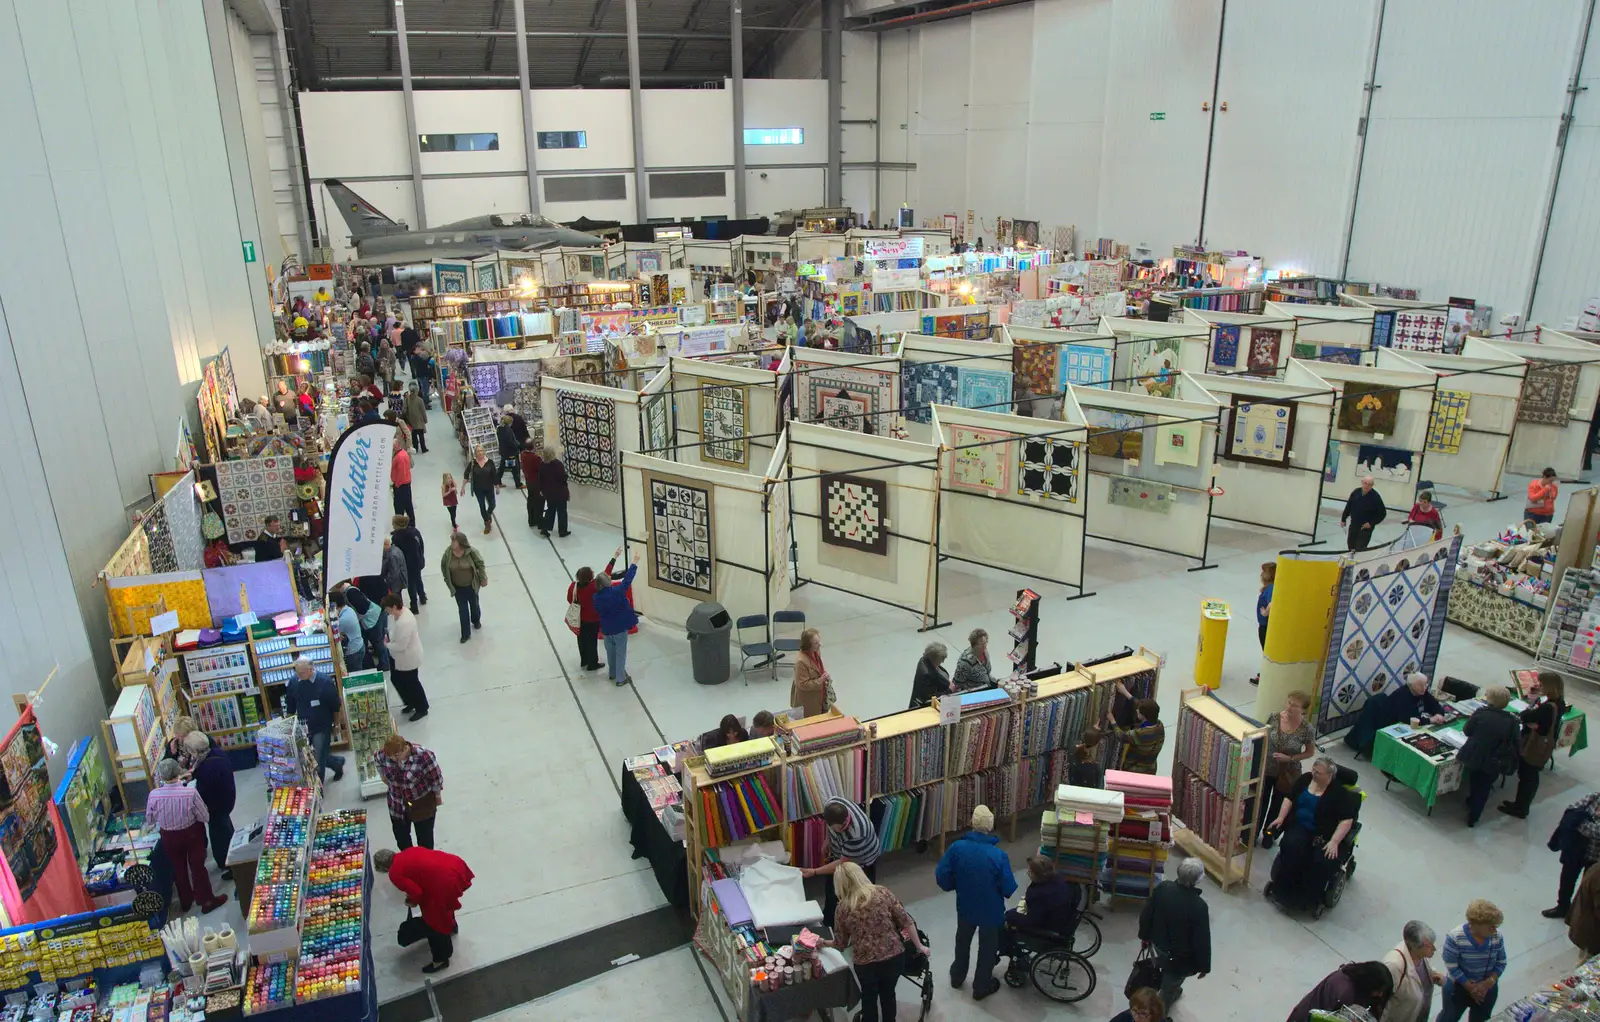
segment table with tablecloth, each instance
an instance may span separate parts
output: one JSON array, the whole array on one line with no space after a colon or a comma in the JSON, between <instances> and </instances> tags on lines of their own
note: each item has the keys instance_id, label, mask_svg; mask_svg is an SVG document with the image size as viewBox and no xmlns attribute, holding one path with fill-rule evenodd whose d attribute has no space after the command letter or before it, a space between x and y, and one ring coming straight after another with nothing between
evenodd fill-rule
<instances>
[{"instance_id":1,"label":"table with tablecloth","mask_svg":"<svg viewBox=\"0 0 1600 1022\"><path fill-rule=\"evenodd\" d=\"M1372 765L1388 776L1388 784L1397 781L1421 795L1430 813L1440 795L1456 790L1462 783L1461 770L1453 749L1440 756L1431 757L1401 740L1405 734L1415 731L1427 733L1462 729L1467 718L1460 718L1450 723L1434 727L1414 728L1402 723L1381 729L1376 734L1372 751ZM1557 748L1566 748L1569 757L1587 747L1586 714L1574 707L1569 707L1564 715Z\"/></svg>"},{"instance_id":2,"label":"table with tablecloth","mask_svg":"<svg viewBox=\"0 0 1600 1022\"><path fill-rule=\"evenodd\" d=\"M669 904L682 909L689 908L687 855L684 843L673 838L658 818L633 772L624 766L621 772L620 797L622 811L630 826L630 842L633 848L633 858L648 858L659 886Z\"/></svg>"}]
</instances>

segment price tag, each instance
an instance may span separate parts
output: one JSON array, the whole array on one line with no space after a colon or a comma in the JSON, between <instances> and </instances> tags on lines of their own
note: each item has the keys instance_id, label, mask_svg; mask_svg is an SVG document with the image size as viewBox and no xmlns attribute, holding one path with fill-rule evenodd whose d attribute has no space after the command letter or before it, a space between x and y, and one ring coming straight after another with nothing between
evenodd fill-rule
<instances>
[{"instance_id":1,"label":"price tag","mask_svg":"<svg viewBox=\"0 0 1600 1022\"><path fill-rule=\"evenodd\" d=\"M940 725L959 723L961 713L961 703L959 697L953 696L938 700L939 720Z\"/></svg>"},{"instance_id":2,"label":"price tag","mask_svg":"<svg viewBox=\"0 0 1600 1022\"><path fill-rule=\"evenodd\" d=\"M159 635L175 630L179 627L179 615L175 609L161 614L153 616L149 620L150 633L152 636Z\"/></svg>"},{"instance_id":3,"label":"price tag","mask_svg":"<svg viewBox=\"0 0 1600 1022\"><path fill-rule=\"evenodd\" d=\"M242 628L246 628L256 624L259 620L257 616L254 612L246 612L234 616L233 620L236 627Z\"/></svg>"}]
</instances>

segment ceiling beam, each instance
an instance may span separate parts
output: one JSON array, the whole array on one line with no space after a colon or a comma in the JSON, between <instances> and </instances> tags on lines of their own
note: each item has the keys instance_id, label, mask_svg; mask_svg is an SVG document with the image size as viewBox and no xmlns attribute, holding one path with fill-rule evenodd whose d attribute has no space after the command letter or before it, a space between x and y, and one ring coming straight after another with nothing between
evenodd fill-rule
<instances>
[{"instance_id":1,"label":"ceiling beam","mask_svg":"<svg viewBox=\"0 0 1600 1022\"><path fill-rule=\"evenodd\" d=\"M486 50L484 64L484 72L487 73L493 70L493 61L498 35L491 35L486 44ZM503 0L494 0L492 9L490 29L496 32L500 29L500 22L503 10Z\"/></svg>"},{"instance_id":2,"label":"ceiling beam","mask_svg":"<svg viewBox=\"0 0 1600 1022\"><path fill-rule=\"evenodd\" d=\"M700 13L704 4L704 0L694 0L683 25L685 31L697 29ZM686 44L686 40L680 39L674 41L662 69L663 73L671 70L679 58Z\"/></svg>"},{"instance_id":3,"label":"ceiling beam","mask_svg":"<svg viewBox=\"0 0 1600 1022\"><path fill-rule=\"evenodd\" d=\"M752 60L746 60L747 75L752 68L759 72L764 69L770 75L771 67L779 40L783 38L783 32L774 32ZM784 20L782 28L787 29L797 25L813 10L820 10L820 5L812 0L797 4Z\"/></svg>"},{"instance_id":4,"label":"ceiling beam","mask_svg":"<svg viewBox=\"0 0 1600 1022\"><path fill-rule=\"evenodd\" d=\"M587 60L590 54L593 44L593 37L584 40L581 47L573 81L574 86L580 85ZM591 15L589 27L591 31L598 30L610 0L597 0Z\"/></svg>"}]
</instances>

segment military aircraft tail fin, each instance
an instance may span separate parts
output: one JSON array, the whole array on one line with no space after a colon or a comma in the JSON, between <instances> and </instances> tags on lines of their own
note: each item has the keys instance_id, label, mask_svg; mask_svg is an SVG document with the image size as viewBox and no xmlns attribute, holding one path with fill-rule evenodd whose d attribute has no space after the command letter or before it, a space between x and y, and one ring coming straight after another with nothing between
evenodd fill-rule
<instances>
[{"instance_id":1,"label":"military aircraft tail fin","mask_svg":"<svg viewBox=\"0 0 1600 1022\"><path fill-rule=\"evenodd\" d=\"M349 228L352 241L358 241L365 238L400 233L407 228L380 211L339 180L329 179L323 182L337 204L340 213Z\"/></svg>"}]
</instances>

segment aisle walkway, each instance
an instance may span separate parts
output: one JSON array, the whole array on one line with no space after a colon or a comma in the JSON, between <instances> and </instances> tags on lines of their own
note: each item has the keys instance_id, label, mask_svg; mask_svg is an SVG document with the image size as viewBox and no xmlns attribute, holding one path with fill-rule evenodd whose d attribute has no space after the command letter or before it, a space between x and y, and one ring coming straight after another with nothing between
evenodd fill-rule
<instances>
[{"instance_id":1,"label":"aisle walkway","mask_svg":"<svg viewBox=\"0 0 1600 1022\"><path fill-rule=\"evenodd\" d=\"M460 522L489 565L482 632L458 646L455 609L437 572L449 525L436 491L441 471L459 472L462 458L442 412L434 411L431 452L416 459L415 500L427 542L430 603L420 614L432 715L401 732L437 751L447 780L439 821L439 846L465 856L479 877L464 906L455 961L440 985L445 1022L469 1022L490 1005L510 1003L480 993L500 985L497 974L462 974L662 907L663 899L643 860L632 860L615 793L621 758L713 726L722 715L788 706L789 673L748 675L714 688L694 685L679 623L646 622L629 646L630 687L578 670L575 641L562 625L567 580L584 563L598 570L620 541L615 529L574 518L571 538L545 541L529 528L520 491L501 490L499 525L486 537L471 498L461 506ZM1306 990L1343 961L1378 957L1396 942L1405 919L1419 916L1444 933L1473 896L1495 898L1508 914L1504 932L1513 962L1503 988L1519 992L1560 973L1575 960L1562 926L1536 914L1553 900L1557 862L1542 846L1566 802L1600 784L1599 748L1556 765L1527 823L1490 814L1474 832L1463 827L1458 796L1447 796L1430 818L1408 790L1386 791L1370 765L1358 764L1367 792L1359 870L1344 903L1318 922L1285 916L1261 898L1271 853L1258 856L1252 886L1224 896L1207 880L1218 956L1212 977L1189 983L1177 1020L1281 1018ZM1087 569L1096 597L1069 603L1056 587L1044 586L1042 650L1055 657L1083 657L1141 643L1167 655L1160 701L1169 722L1191 669L1200 598L1228 598L1236 609L1222 694L1249 709L1255 696L1245 681L1260 660L1251 617L1259 564L1295 541L1281 534L1218 525L1212 533L1213 570L1188 574L1189 563L1160 554L1092 546ZM951 626L919 635L915 616L831 590L801 588L794 601L823 632L844 708L865 718L904 708L916 658L933 639L958 652L973 626L1002 634L1004 610L1019 582L1001 573L953 562L945 564L940 614ZM727 1013L687 950L621 967L613 978L599 939L574 941L515 961L531 992L555 991L497 1017L518 1020L617 1018L718 1019ZM1120 990L1137 947L1135 911L1123 905L1107 916L1097 992L1075 1009L1049 1006L1035 991L1006 991L980 1004L940 983L931 1019L1105 1019L1123 1008ZM932 885L933 857L902 854L887 859L880 872L931 935L942 971L954 936L953 900ZM419 988L425 951L395 949L392 936L405 911L397 893L379 884L373 918L379 988L386 1003ZM1524 659L1514 651L1451 626L1438 671L1494 684ZM1478 539L1516 513L1515 500L1483 505L1457 496L1444 514ZM1006 848L1018 868L1030 852L1038 817L1029 816ZM374 848L391 843L382 801L368 802ZM385 1022L425 1019L408 1001L385 1010ZM347 776L333 800L354 804L354 785ZM1600 707L1587 691L1573 698L1591 712ZM1325 536L1336 540L1334 519L1324 517Z\"/></svg>"}]
</instances>

